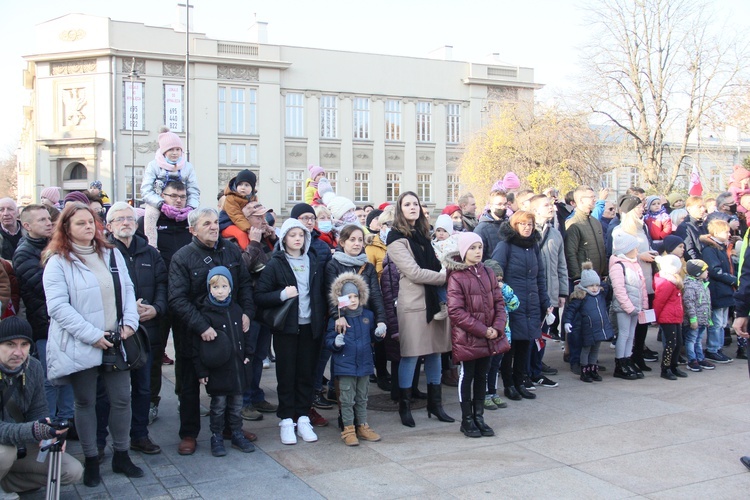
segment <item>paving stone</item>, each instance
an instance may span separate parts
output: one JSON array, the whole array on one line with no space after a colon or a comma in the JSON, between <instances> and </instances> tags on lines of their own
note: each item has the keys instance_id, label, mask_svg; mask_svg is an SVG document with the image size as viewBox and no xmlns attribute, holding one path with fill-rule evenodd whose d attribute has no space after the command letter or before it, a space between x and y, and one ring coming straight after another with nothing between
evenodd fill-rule
<instances>
[{"instance_id":1,"label":"paving stone","mask_svg":"<svg viewBox=\"0 0 750 500\"><path fill-rule=\"evenodd\" d=\"M138 493L144 498L153 498L163 496L168 496L167 490L160 484L148 484L150 485L137 486Z\"/></svg>"},{"instance_id":2,"label":"paving stone","mask_svg":"<svg viewBox=\"0 0 750 500\"><path fill-rule=\"evenodd\" d=\"M188 485L189 481L185 477L181 475L171 475L173 476L168 476L160 478L160 482L164 487L168 489L174 487Z\"/></svg>"},{"instance_id":3,"label":"paving stone","mask_svg":"<svg viewBox=\"0 0 750 500\"><path fill-rule=\"evenodd\" d=\"M184 487L170 488L169 493L173 499L177 500L200 497L197 491L191 486L182 486Z\"/></svg>"}]
</instances>

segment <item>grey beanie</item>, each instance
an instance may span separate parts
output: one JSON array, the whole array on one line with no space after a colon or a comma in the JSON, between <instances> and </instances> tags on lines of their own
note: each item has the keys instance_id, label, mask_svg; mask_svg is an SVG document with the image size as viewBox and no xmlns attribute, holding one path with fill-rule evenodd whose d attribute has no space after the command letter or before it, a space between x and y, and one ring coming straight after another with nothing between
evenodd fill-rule
<instances>
[{"instance_id":1,"label":"grey beanie","mask_svg":"<svg viewBox=\"0 0 750 500\"><path fill-rule=\"evenodd\" d=\"M583 262L582 269L580 281L580 286L585 288L589 286L596 285L600 285L601 281L599 276L593 268L591 262Z\"/></svg>"},{"instance_id":2,"label":"grey beanie","mask_svg":"<svg viewBox=\"0 0 750 500\"><path fill-rule=\"evenodd\" d=\"M636 237L627 233L623 231L619 231L618 233L613 236L613 253L616 255L622 254L624 255L628 253L634 249L638 247L639 243Z\"/></svg>"},{"instance_id":3,"label":"grey beanie","mask_svg":"<svg viewBox=\"0 0 750 500\"><path fill-rule=\"evenodd\" d=\"M356 286L354 282L348 281L343 285L342 290L342 294L347 296L351 294L355 294L355 295L359 296L359 290L357 286Z\"/></svg>"}]
</instances>

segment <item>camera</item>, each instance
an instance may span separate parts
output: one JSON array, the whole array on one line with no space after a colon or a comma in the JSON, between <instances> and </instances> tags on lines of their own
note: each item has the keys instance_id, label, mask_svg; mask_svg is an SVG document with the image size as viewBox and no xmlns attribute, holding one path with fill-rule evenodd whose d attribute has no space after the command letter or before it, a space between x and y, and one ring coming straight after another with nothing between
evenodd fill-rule
<instances>
[{"instance_id":1,"label":"camera","mask_svg":"<svg viewBox=\"0 0 750 500\"><path fill-rule=\"evenodd\" d=\"M69 428L70 426L70 422L66 419L51 419L48 425L56 430L65 430Z\"/></svg>"},{"instance_id":2,"label":"camera","mask_svg":"<svg viewBox=\"0 0 750 500\"><path fill-rule=\"evenodd\" d=\"M104 338L109 342L113 344L113 346L105 350L104 350L102 358L102 369L106 372L114 371L117 360L117 350L120 349L121 337L119 332L106 332Z\"/></svg>"}]
</instances>

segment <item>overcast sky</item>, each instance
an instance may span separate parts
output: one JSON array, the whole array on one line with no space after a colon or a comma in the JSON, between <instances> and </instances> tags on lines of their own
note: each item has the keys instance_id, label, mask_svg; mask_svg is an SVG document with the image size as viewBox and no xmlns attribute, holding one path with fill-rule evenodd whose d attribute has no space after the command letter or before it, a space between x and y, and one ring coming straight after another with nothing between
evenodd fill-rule
<instances>
[{"instance_id":1,"label":"overcast sky","mask_svg":"<svg viewBox=\"0 0 750 500\"><path fill-rule=\"evenodd\" d=\"M534 68L536 81L547 85L537 96L545 101L562 93L575 91L575 78L578 72L578 47L584 43L589 32L584 21L584 8L592 0L369 0L287 0L264 1L232 0L192 0L194 30L205 33L212 38L244 40L255 18L268 22L268 43L413 56L423 56L442 45L453 45L454 59L480 61L492 53L499 53L501 60L510 64ZM135 0L121 1L47 0L15 1L5 0L0 18L0 62L4 71L0 84L0 105L4 115L0 123L0 156L16 147L22 121L22 108L27 99L21 80L21 72L26 65L21 56L34 53L34 25L73 12L102 16L158 26L172 25L176 17L176 0ZM719 20L728 22L728 29L748 29L750 25L750 0L709 0Z\"/></svg>"}]
</instances>

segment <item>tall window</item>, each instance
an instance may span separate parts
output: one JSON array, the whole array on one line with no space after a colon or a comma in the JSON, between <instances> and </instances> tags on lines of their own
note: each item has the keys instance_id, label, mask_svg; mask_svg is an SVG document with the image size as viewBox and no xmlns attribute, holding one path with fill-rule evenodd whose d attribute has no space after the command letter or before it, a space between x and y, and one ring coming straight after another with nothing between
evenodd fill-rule
<instances>
[{"instance_id":1,"label":"tall window","mask_svg":"<svg viewBox=\"0 0 750 500\"><path fill-rule=\"evenodd\" d=\"M304 95L301 93L287 93L286 98L286 131L285 135L288 137L304 137Z\"/></svg>"},{"instance_id":2,"label":"tall window","mask_svg":"<svg viewBox=\"0 0 750 500\"><path fill-rule=\"evenodd\" d=\"M629 178L629 184L628 188L638 186L640 185L640 173L637 167L630 167Z\"/></svg>"},{"instance_id":3,"label":"tall window","mask_svg":"<svg viewBox=\"0 0 750 500\"><path fill-rule=\"evenodd\" d=\"M337 100L336 96L329 95L325 95L320 98L320 118L321 122L320 129L320 137L333 139L337 138Z\"/></svg>"},{"instance_id":4,"label":"tall window","mask_svg":"<svg viewBox=\"0 0 750 500\"><path fill-rule=\"evenodd\" d=\"M722 191L721 172L718 168L713 168L710 177L710 190L716 192Z\"/></svg>"},{"instance_id":5,"label":"tall window","mask_svg":"<svg viewBox=\"0 0 750 500\"><path fill-rule=\"evenodd\" d=\"M400 194L401 188L401 173L391 172L386 174L386 201L391 202L395 202Z\"/></svg>"},{"instance_id":6,"label":"tall window","mask_svg":"<svg viewBox=\"0 0 750 500\"><path fill-rule=\"evenodd\" d=\"M610 189L614 189L614 173L613 171L609 171L605 173L601 176L602 187Z\"/></svg>"},{"instance_id":7,"label":"tall window","mask_svg":"<svg viewBox=\"0 0 750 500\"><path fill-rule=\"evenodd\" d=\"M447 143L459 143L461 140L461 118L460 114L461 106L460 104L448 104L446 108L447 112Z\"/></svg>"},{"instance_id":8,"label":"tall window","mask_svg":"<svg viewBox=\"0 0 750 500\"><path fill-rule=\"evenodd\" d=\"M417 141L424 142L430 142L432 139L431 132L432 104L429 102L418 101L417 106Z\"/></svg>"},{"instance_id":9,"label":"tall window","mask_svg":"<svg viewBox=\"0 0 750 500\"><path fill-rule=\"evenodd\" d=\"M447 174L447 186L446 199L448 204L456 203L460 195L460 186L459 182L458 175L454 174Z\"/></svg>"},{"instance_id":10,"label":"tall window","mask_svg":"<svg viewBox=\"0 0 750 500\"><path fill-rule=\"evenodd\" d=\"M353 139L370 139L370 98L356 97L353 100L353 124L354 126Z\"/></svg>"},{"instance_id":11,"label":"tall window","mask_svg":"<svg viewBox=\"0 0 750 500\"><path fill-rule=\"evenodd\" d=\"M222 143L218 144L218 161L219 165L258 165L258 159L257 144Z\"/></svg>"},{"instance_id":12,"label":"tall window","mask_svg":"<svg viewBox=\"0 0 750 500\"><path fill-rule=\"evenodd\" d=\"M431 191L432 175L430 174L417 174L417 193L420 200L422 203L432 202L432 189Z\"/></svg>"},{"instance_id":13,"label":"tall window","mask_svg":"<svg viewBox=\"0 0 750 500\"><path fill-rule=\"evenodd\" d=\"M133 166L125 166L126 184L126 199L132 199L133 188L132 184ZM144 166L135 166L136 199L139 200L141 199L141 187L144 170Z\"/></svg>"},{"instance_id":14,"label":"tall window","mask_svg":"<svg viewBox=\"0 0 750 500\"><path fill-rule=\"evenodd\" d=\"M401 140L401 101L397 100L387 100L385 104L385 126L386 124L385 139L388 140L398 141Z\"/></svg>"},{"instance_id":15,"label":"tall window","mask_svg":"<svg viewBox=\"0 0 750 500\"><path fill-rule=\"evenodd\" d=\"M370 177L369 172L354 172L354 203L365 202L369 202L369 191Z\"/></svg>"},{"instance_id":16,"label":"tall window","mask_svg":"<svg viewBox=\"0 0 750 500\"><path fill-rule=\"evenodd\" d=\"M333 192L336 193L337 191L337 186L338 172L336 171L326 170L326 177L329 181L331 185Z\"/></svg>"},{"instance_id":17,"label":"tall window","mask_svg":"<svg viewBox=\"0 0 750 500\"><path fill-rule=\"evenodd\" d=\"M218 125L219 133L238 134L257 134L257 90L252 88L231 87L219 86L218 91Z\"/></svg>"},{"instance_id":18,"label":"tall window","mask_svg":"<svg viewBox=\"0 0 750 500\"><path fill-rule=\"evenodd\" d=\"M300 170L287 170L286 180L287 186L287 202L302 202L303 200L304 183L305 179L304 171Z\"/></svg>"}]
</instances>

